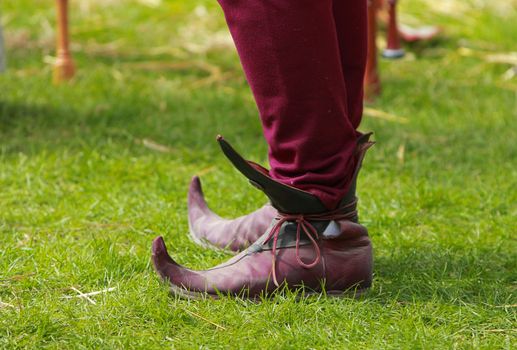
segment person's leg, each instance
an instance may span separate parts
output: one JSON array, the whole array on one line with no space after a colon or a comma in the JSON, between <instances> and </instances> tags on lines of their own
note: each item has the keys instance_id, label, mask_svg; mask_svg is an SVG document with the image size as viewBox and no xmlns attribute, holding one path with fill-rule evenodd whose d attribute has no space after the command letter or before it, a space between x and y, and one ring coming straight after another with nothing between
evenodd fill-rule
<instances>
[{"instance_id":1,"label":"person's leg","mask_svg":"<svg viewBox=\"0 0 517 350\"><path fill-rule=\"evenodd\" d=\"M360 292L370 287L372 279L372 249L366 228L357 223L355 181L365 152L371 145L368 135L356 136L356 130L348 118L346 89L334 20L332 0L220 0L249 82L258 105L265 135L269 145L271 172L239 155L223 137L218 137L218 142L223 152L237 169L268 196L278 213L264 233L247 249L227 262L208 270L198 271L188 269L176 263L168 253L163 238L159 237L154 240L152 248L154 266L161 277L170 283L172 292L187 297L208 296L217 297L219 293L255 297L271 291L284 283L290 288L306 287L309 292L320 291L340 295L351 289ZM197 209L207 212L200 196L191 196L191 202L198 202ZM255 226L246 219L238 224ZM193 194L201 192L198 187Z\"/></svg>"},{"instance_id":2,"label":"person's leg","mask_svg":"<svg viewBox=\"0 0 517 350\"><path fill-rule=\"evenodd\" d=\"M347 108L347 95L334 19L333 0L220 0L247 78L257 102L266 139L269 145L269 157L272 177L281 182L314 193L330 209L334 209L342 196L346 193L353 166L353 151L356 144L355 126L350 123Z\"/></svg>"},{"instance_id":3,"label":"person's leg","mask_svg":"<svg viewBox=\"0 0 517 350\"><path fill-rule=\"evenodd\" d=\"M333 0L333 11L341 57L342 67L347 93L348 117L353 127L357 129L362 119L363 107L363 83L367 58L367 0Z\"/></svg>"},{"instance_id":4,"label":"person's leg","mask_svg":"<svg viewBox=\"0 0 517 350\"><path fill-rule=\"evenodd\" d=\"M344 100L346 95L347 113L341 114L349 119L353 128L357 129L361 121L363 105L363 79L366 65L367 35L367 9L366 0L333 0L332 10L339 52L332 55L334 57L340 57L341 66L346 89L341 96ZM201 190L200 180L196 177L193 181L189 190L189 214L190 232L195 241L209 247L204 243L208 242L217 247L226 248L237 251L244 249L255 241L269 225L276 212L271 206L267 205L248 215L232 220L225 220L211 212L204 199ZM329 103L326 97L321 100L320 108L322 109ZM319 45L314 45L315 52L311 51L311 55L319 55ZM305 179L310 184L311 179L314 175L310 173ZM268 141L274 145L280 143L273 138ZM250 72L251 78L256 82L256 73ZM347 178L341 173L337 178L341 181ZM246 34L240 34L241 41L247 39ZM287 57L282 56L283 61L292 59L287 54ZM317 110L310 117L317 119ZM345 191L348 184L346 182L341 190ZM254 57L255 53L244 53ZM299 41L305 38L297 35ZM346 167L346 161L339 166ZM302 155L303 159L307 159L308 155ZM292 129L300 126L293 124ZM326 40L332 40L333 34ZM271 81L275 80L275 76L271 76ZM317 134L317 128L311 131ZM271 50L265 50L269 55ZM335 65L334 70L339 71ZM241 30L237 28L233 32ZM305 53L302 57L308 57ZM284 103L290 103L287 99ZM298 101L296 96L293 100ZM343 91L341 87L338 91Z\"/></svg>"}]
</instances>

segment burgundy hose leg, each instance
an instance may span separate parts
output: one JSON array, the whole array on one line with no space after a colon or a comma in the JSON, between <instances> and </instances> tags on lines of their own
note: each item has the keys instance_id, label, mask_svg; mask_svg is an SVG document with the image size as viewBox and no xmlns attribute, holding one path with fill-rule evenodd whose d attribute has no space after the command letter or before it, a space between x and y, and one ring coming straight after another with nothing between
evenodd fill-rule
<instances>
[{"instance_id":1,"label":"burgundy hose leg","mask_svg":"<svg viewBox=\"0 0 517 350\"><path fill-rule=\"evenodd\" d=\"M266 140L269 145L269 156L271 175L274 179L314 194L330 209L334 208L347 191L354 165L353 154L356 143L355 126L350 122L347 104L347 93L334 17L333 0L220 0L230 30L236 45L246 76L258 106Z\"/></svg>"},{"instance_id":2,"label":"burgundy hose leg","mask_svg":"<svg viewBox=\"0 0 517 350\"><path fill-rule=\"evenodd\" d=\"M343 73L347 92L348 116L351 123L354 128L358 128L362 119L363 107L363 97L364 91L363 86L367 57L367 0L334 0L333 6L334 10L334 16L340 51Z\"/></svg>"}]
</instances>

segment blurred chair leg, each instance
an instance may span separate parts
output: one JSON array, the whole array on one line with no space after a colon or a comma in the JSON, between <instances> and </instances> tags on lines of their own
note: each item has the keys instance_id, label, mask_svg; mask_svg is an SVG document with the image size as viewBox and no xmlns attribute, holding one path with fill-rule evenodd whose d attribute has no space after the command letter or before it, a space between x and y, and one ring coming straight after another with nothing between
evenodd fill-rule
<instances>
[{"instance_id":1,"label":"blurred chair leg","mask_svg":"<svg viewBox=\"0 0 517 350\"><path fill-rule=\"evenodd\" d=\"M364 82L366 100L372 100L381 93L381 86L378 68L376 34L377 36L377 13L379 6L379 0L368 0L368 52L366 70Z\"/></svg>"},{"instance_id":2,"label":"blurred chair leg","mask_svg":"<svg viewBox=\"0 0 517 350\"><path fill-rule=\"evenodd\" d=\"M405 53L401 46L398 28L397 15L397 0L388 0L388 6L389 18L387 32L387 47L383 51L383 57L390 59L395 59L403 57Z\"/></svg>"},{"instance_id":3,"label":"blurred chair leg","mask_svg":"<svg viewBox=\"0 0 517 350\"><path fill-rule=\"evenodd\" d=\"M54 74L53 78L55 83L59 83L70 79L74 76L75 70L74 64L71 57L69 49L68 13L68 0L56 0L57 14L57 42L56 61L54 67Z\"/></svg>"}]
</instances>

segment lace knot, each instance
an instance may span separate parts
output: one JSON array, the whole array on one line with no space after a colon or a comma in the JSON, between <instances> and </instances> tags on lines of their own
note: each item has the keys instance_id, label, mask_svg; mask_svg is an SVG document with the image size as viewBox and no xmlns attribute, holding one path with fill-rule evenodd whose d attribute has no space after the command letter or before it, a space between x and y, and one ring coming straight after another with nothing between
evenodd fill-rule
<instances>
[{"instance_id":1,"label":"lace knot","mask_svg":"<svg viewBox=\"0 0 517 350\"><path fill-rule=\"evenodd\" d=\"M317 230L310 221L352 220L357 214L355 207L357 200L354 201L333 211L319 214L287 214L279 212L277 217L277 221L270 231L264 242L264 245L273 238L272 253L272 277L274 284L278 287L279 285L276 274L276 259L277 243L283 224L287 222L296 222L296 241L295 248L296 260L301 267L309 269L315 267L321 260L321 251L318 243L319 235ZM299 251L300 247L300 236L302 230L309 239L315 251L316 255L315 259L311 263L306 263L301 259Z\"/></svg>"}]
</instances>

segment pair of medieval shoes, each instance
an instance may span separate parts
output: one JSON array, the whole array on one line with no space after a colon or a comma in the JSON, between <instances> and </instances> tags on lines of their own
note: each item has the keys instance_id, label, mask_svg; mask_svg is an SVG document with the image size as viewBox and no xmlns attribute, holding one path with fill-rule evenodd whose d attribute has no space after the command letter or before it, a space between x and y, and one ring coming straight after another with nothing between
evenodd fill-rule
<instances>
[{"instance_id":1,"label":"pair of medieval shoes","mask_svg":"<svg viewBox=\"0 0 517 350\"><path fill-rule=\"evenodd\" d=\"M212 212L205 203L199 178L193 177L188 196L188 216L191 235L194 241L204 246L240 252L226 262L208 270L196 271L181 266L170 257L162 237L157 237L152 243L152 259L156 271L170 286L172 293L188 298L211 297L216 298L227 295L248 298L255 298L267 295L281 287L293 290L302 288L305 294L320 293L324 292L332 296L359 295L372 285L372 246L366 228L358 223L356 190L356 179L366 151L373 143L369 141L370 134L364 134L358 140L355 152L355 168L350 188L335 210L329 211L317 197L308 192L281 183L271 178L268 170L241 157L226 140L219 136L217 140L223 152L238 170L256 187L263 191L271 202L251 214L231 220L223 219Z\"/></svg>"}]
</instances>

